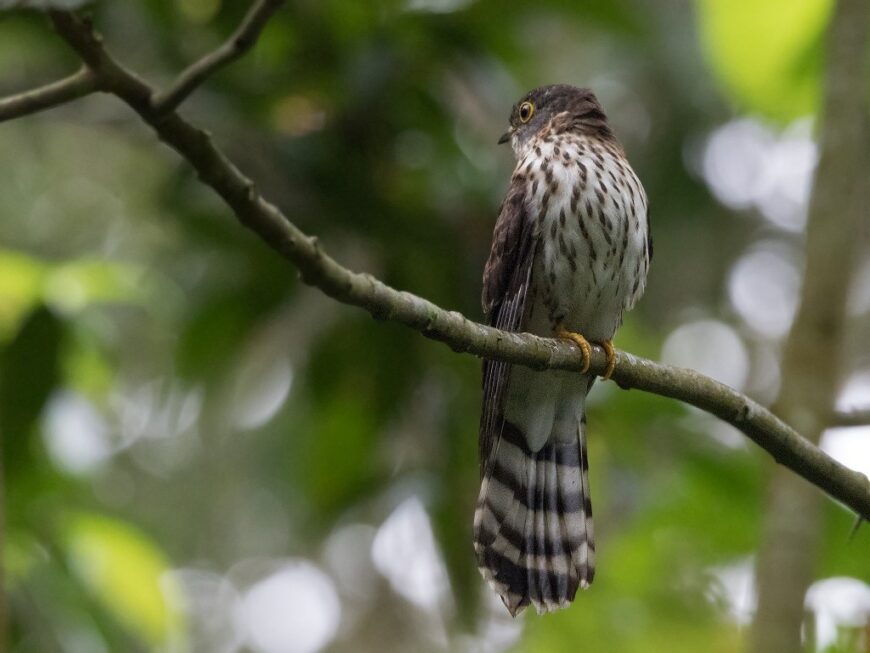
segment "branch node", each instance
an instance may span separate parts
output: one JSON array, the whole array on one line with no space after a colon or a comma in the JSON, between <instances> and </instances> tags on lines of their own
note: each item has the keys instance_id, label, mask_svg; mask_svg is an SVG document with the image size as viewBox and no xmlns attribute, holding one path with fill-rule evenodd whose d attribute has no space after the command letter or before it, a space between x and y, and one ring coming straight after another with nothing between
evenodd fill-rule
<instances>
[{"instance_id":1,"label":"branch node","mask_svg":"<svg viewBox=\"0 0 870 653\"><path fill-rule=\"evenodd\" d=\"M434 310L430 310L427 314L426 320L423 327L424 332L428 334L432 332L433 326L437 320L437 314Z\"/></svg>"},{"instance_id":2,"label":"branch node","mask_svg":"<svg viewBox=\"0 0 870 653\"><path fill-rule=\"evenodd\" d=\"M258 194L256 184L252 180L248 179L245 184L245 188L244 191L246 200L251 203L255 203L258 198ZM295 245L295 240L291 238L292 239L288 239L290 243Z\"/></svg>"}]
</instances>

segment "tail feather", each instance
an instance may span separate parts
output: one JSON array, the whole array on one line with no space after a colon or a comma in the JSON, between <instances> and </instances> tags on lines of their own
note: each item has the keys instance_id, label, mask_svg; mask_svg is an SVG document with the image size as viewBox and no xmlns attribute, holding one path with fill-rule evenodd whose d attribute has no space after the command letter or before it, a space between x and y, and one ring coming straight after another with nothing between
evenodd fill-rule
<instances>
[{"instance_id":1,"label":"tail feather","mask_svg":"<svg viewBox=\"0 0 870 653\"><path fill-rule=\"evenodd\" d=\"M579 431L579 443L578 450L580 457L579 461L580 471L581 490L580 495L584 504L580 507L584 516L582 523L582 532L580 536L581 544L577 550L577 568L581 571L580 580L580 586L584 589L591 585L594 575L594 554L595 550L594 533L594 527L588 475L588 460L586 440L586 418L583 414Z\"/></svg>"},{"instance_id":2,"label":"tail feather","mask_svg":"<svg viewBox=\"0 0 870 653\"><path fill-rule=\"evenodd\" d=\"M486 466L474 520L474 537L479 567L484 577L501 597L511 614L516 615L531 603L539 613L566 607L573 599L579 587L588 587L594 573L594 545L588 482L584 423L576 424L576 436L568 439L551 438L538 452L530 451L522 432L505 420L501 436L496 443Z\"/></svg>"}]
</instances>

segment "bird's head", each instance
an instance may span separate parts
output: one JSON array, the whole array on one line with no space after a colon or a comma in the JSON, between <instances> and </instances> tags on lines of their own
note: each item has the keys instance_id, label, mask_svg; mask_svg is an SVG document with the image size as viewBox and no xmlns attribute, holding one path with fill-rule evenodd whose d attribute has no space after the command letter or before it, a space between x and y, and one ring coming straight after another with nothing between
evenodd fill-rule
<instances>
[{"instance_id":1,"label":"bird's head","mask_svg":"<svg viewBox=\"0 0 870 653\"><path fill-rule=\"evenodd\" d=\"M560 119L551 125L555 132L572 130L605 138L613 137L603 110L593 92L589 89L560 84L538 87L528 92L512 107L509 130L498 140L499 144L510 141L517 158L521 158L527 147L531 138L558 116Z\"/></svg>"}]
</instances>

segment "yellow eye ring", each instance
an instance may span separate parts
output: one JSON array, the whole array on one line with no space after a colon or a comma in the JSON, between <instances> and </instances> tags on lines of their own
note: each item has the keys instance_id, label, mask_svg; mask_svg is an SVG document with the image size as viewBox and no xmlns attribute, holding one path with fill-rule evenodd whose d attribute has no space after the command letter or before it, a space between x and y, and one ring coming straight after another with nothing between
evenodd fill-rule
<instances>
[{"instance_id":1,"label":"yellow eye ring","mask_svg":"<svg viewBox=\"0 0 870 653\"><path fill-rule=\"evenodd\" d=\"M528 101L524 101L520 106L518 110L518 114L519 118L522 123L527 123L532 117L534 115L535 109L534 105Z\"/></svg>"}]
</instances>

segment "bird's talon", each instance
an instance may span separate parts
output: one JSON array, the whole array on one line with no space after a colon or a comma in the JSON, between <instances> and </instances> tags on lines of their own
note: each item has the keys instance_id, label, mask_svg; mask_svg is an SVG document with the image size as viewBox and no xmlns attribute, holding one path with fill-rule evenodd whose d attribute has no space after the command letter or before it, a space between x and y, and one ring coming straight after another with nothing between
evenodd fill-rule
<instances>
[{"instance_id":1,"label":"bird's talon","mask_svg":"<svg viewBox=\"0 0 870 653\"><path fill-rule=\"evenodd\" d=\"M611 341L609 340L605 340L600 343L602 347L606 352L607 364L605 372L601 378L605 381L609 380L615 368L616 362L616 353Z\"/></svg>"},{"instance_id":2,"label":"bird's talon","mask_svg":"<svg viewBox=\"0 0 870 653\"><path fill-rule=\"evenodd\" d=\"M590 367L591 361L591 347L588 341L581 334L569 331L563 327L559 327L556 331L556 336L561 339L565 339L570 340L576 344L580 349L583 357L583 366L580 373L587 373Z\"/></svg>"}]
</instances>

